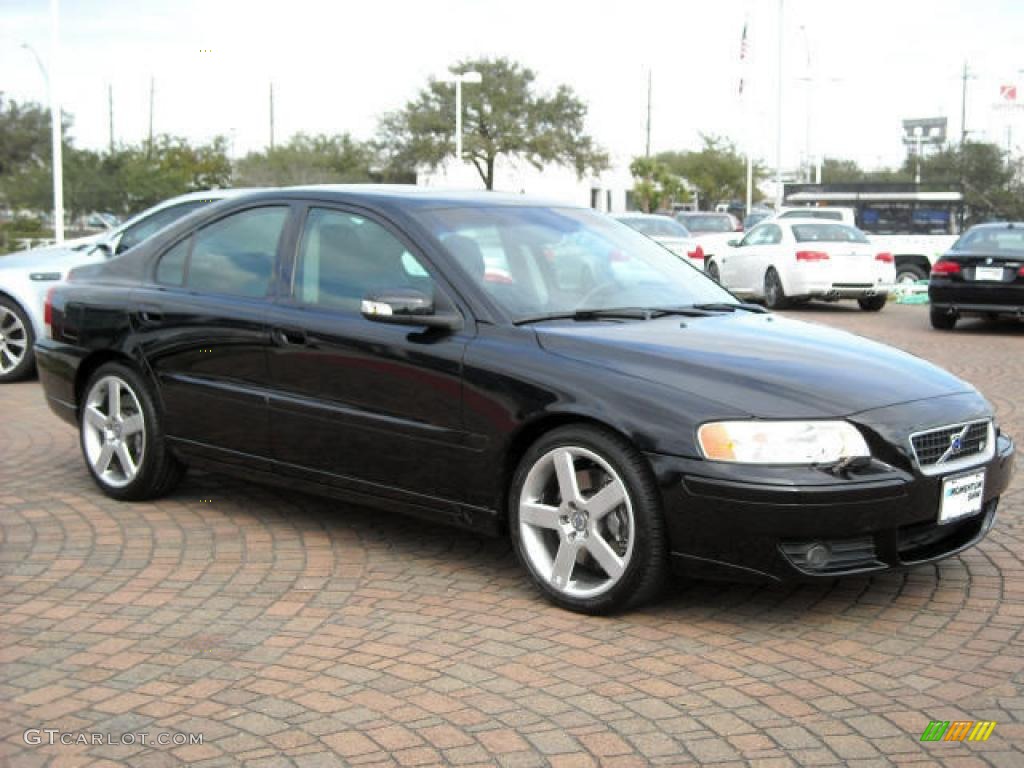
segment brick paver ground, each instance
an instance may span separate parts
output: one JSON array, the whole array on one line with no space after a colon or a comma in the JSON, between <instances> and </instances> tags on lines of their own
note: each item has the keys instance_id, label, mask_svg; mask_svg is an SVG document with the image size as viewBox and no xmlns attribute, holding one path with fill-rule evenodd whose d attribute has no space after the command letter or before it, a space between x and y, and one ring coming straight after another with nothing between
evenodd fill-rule
<instances>
[{"instance_id":1,"label":"brick paver ground","mask_svg":"<svg viewBox=\"0 0 1024 768\"><path fill-rule=\"evenodd\" d=\"M157 503L120 504L97 492L81 463L75 433L46 410L36 381L0 389L0 765L268 766L404 765L605 766L709 764L806 765L1024 765L1024 480L1019 472L992 534L979 547L941 564L906 573L786 587L681 582L660 604L614 618L584 618L549 607L530 586L505 542L208 475L192 474L174 495ZM833 306L790 313L885 340L946 366L985 390L1007 431L1024 438L1024 326L967 324L958 334L932 332L922 307L891 306L876 315ZM202 733L203 745L25 745L24 731L33 728L84 734ZM985 719L999 722L989 742L921 744L918 739L928 720Z\"/></svg>"}]
</instances>

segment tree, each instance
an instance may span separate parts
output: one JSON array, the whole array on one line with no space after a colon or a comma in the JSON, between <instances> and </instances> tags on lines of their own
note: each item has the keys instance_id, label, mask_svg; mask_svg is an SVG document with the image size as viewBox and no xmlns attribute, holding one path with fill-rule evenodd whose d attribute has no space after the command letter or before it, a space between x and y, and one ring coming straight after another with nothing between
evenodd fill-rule
<instances>
[{"instance_id":1,"label":"tree","mask_svg":"<svg viewBox=\"0 0 1024 768\"><path fill-rule=\"evenodd\" d=\"M671 173L665 164L654 158L646 157L639 157L634 159L630 166L630 170L634 178L633 196L635 201L644 212L649 213L656 210L670 208L674 202L687 202L690 196L679 177Z\"/></svg>"},{"instance_id":2,"label":"tree","mask_svg":"<svg viewBox=\"0 0 1024 768\"><path fill-rule=\"evenodd\" d=\"M657 160L664 164L668 171L683 178L699 192L699 203L706 209L712 208L716 203L744 198L746 191L746 158L739 153L734 143L724 137L701 134L703 145L701 151L663 152L656 156ZM757 182L763 175L763 169L755 163L753 196L757 201L761 196L757 189Z\"/></svg>"},{"instance_id":3,"label":"tree","mask_svg":"<svg viewBox=\"0 0 1024 768\"><path fill-rule=\"evenodd\" d=\"M133 212L146 208L171 197L189 192L231 186L232 170L227 154L227 139L221 135L206 144L192 145L184 138L161 135L154 139L152 147L140 145L120 149L108 157L108 171L116 175L118 186L122 192L117 212Z\"/></svg>"},{"instance_id":4,"label":"tree","mask_svg":"<svg viewBox=\"0 0 1024 768\"><path fill-rule=\"evenodd\" d=\"M979 142L968 142L958 146L949 145L934 153L923 157L921 163L921 179L923 183L944 183L954 186L961 181L968 215L967 225L993 219L1024 220L1024 181L1021 174L1021 160L1008 162L1006 152L996 144ZM903 169L904 173L911 174L916 170L916 159L908 156Z\"/></svg>"},{"instance_id":5,"label":"tree","mask_svg":"<svg viewBox=\"0 0 1024 768\"><path fill-rule=\"evenodd\" d=\"M551 96L535 93L533 71L503 58L463 60L449 68L454 75L477 70L482 74L482 83L463 87L463 132L464 156L474 165L487 190L494 188L496 160L500 157L522 159L539 169L549 163L573 167L581 178L588 170L597 173L608 167L607 157L583 130L587 107L567 85L559 86ZM454 85L431 79L423 90L401 110L385 115L379 124L379 144L390 167L408 171L423 166L434 169L454 154Z\"/></svg>"},{"instance_id":6,"label":"tree","mask_svg":"<svg viewBox=\"0 0 1024 768\"><path fill-rule=\"evenodd\" d=\"M382 175L374 170L375 154L372 146L356 141L348 134L330 136L324 135L308 136L302 133L294 135L287 144L260 152L252 152L237 162L235 170L235 184L241 186L283 186L303 184L381 181Z\"/></svg>"}]
</instances>

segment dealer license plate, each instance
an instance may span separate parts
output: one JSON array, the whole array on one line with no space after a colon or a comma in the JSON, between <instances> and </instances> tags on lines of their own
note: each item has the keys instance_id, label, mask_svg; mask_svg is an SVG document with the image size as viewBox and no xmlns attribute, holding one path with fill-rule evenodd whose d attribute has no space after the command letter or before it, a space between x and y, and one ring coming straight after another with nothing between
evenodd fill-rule
<instances>
[{"instance_id":1,"label":"dealer license plate","mask_svg":"<svg viewBox=\"0 0 1024 768\"><path fill-rule=\"evenodd\" d=\"M980 471L969 474L945 478L943 482L938 523L942 524L981 512L982 507L985 471Z\"/></svg>"},{"instance_id":2,"label":"dealer license plate","mask_svg":"<svg viewBox=\"0 0 1024 768\"><path fill-rule=\"evenodd\" d=\"M976 267L974 279L977 281L1001 281L1003 277L1003 269L1000 267Z\"/></svg>"}]
</instances>

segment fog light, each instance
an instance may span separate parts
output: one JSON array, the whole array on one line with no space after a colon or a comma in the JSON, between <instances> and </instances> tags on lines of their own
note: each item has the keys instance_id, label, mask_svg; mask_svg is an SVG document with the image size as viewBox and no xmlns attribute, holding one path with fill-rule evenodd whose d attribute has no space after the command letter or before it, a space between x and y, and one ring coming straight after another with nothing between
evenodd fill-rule
<instances>
[{"instance_id":1,"label":"fog light","mask_svg":"<svg viewBox=\"0 0 1024 768\"><path fill-rule=\"evenodd\" d=\"M807 566L813 569L818 570L825 568L830 560L831 554L830 549L825 544L819 543L814 543L807 549L805 557Z\"/></svg>"}]
</instances>

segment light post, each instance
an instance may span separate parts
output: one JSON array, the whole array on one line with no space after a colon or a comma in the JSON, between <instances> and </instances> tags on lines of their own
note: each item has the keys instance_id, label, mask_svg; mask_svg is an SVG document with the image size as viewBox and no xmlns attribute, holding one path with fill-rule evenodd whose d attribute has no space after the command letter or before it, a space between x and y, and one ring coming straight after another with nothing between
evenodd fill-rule
<instances>
[{"instance_id":1,"label":"light post","mask_svg":"<svg viewBox=\"0 0 1024 768\"><path fill-rule=\"evenodd\" d=\"M62 113L57 85L58 29L59 15L58 0L51 0L51 67L54 71L52 80L36 51L30 44L23 43L21 47L29 51L34 57L46 84L50 103L51 121L54 232L55 242L62 245L64 238L64 220L62 157Z\"/></svg>"},{"instance_id":2,"label":"light post","mask_svg":"<svg viewBox=\"0 0 1024 768\"><path fill-rule=\"evenodd\" d=\"M456 125L455 129L456 145L456 159L461 162L462 158L462 83L477 84L482 83L482 76L480 72L472 71L457 74L452 77L444 81L455 84L456 107Z\"/></svg>"}]
</instances>

